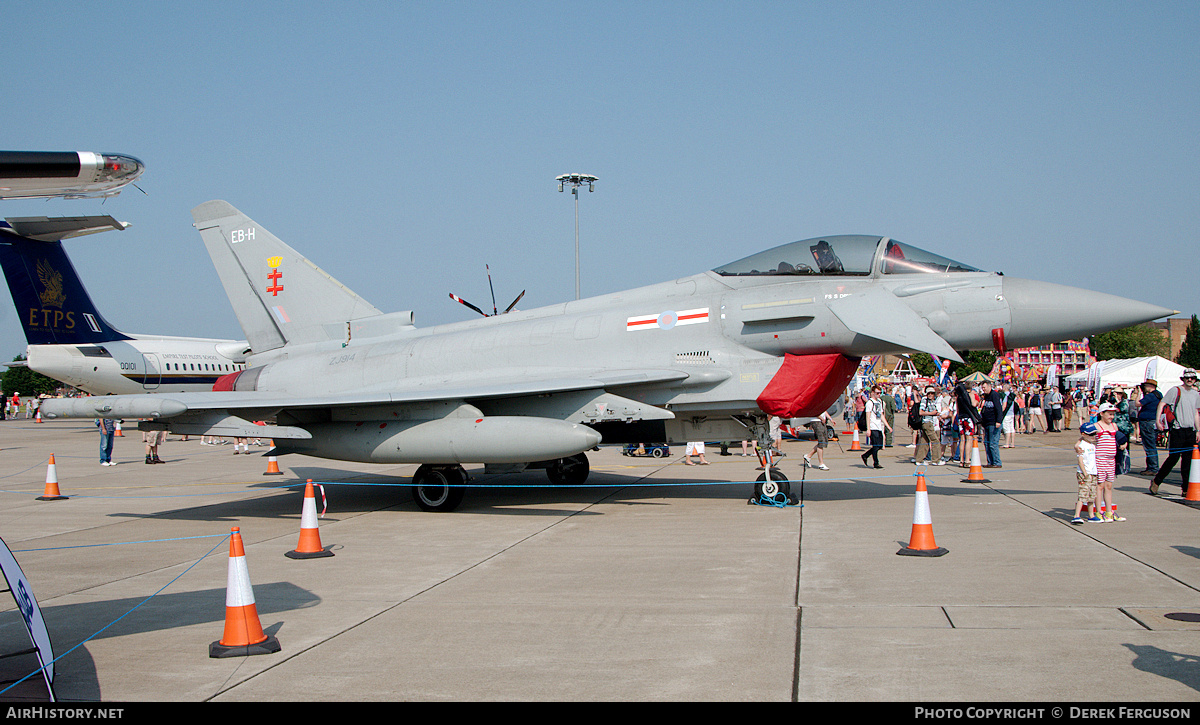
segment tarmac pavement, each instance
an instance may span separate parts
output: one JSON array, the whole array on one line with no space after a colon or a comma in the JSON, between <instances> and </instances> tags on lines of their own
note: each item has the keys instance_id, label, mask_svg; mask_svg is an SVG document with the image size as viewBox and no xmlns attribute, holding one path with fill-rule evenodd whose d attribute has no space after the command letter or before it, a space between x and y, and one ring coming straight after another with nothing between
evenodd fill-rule
<instances>
[{"instance_id":1,"label":"tarmac pavement","mask_svg":"<svg viewBox=\"0 0 1200 725\"><path fill-rule=\"evenodd\" d=\"M896 556L911 533L914 505L913 448L884 449L879 471L835 443L825 454L831 471L807 470L802 507L748 506L757 460L708 449L709 466L683 466L680 445L665 459L624 457L616 446L589 453L592 473L585 488L552 488L543 471L487 476L471 465L473 488L455 513L424 513L413 504L407 485L415 466L376 466L288 456L278 459L284 476L266 476L265 446L246 455L174 436L160 450L166 465L145 465L137 431L117 440L114 467L99 467L96 430L88 421L0 422L0 533L21 564L46 621L57 655L55 693L60 701L358 701L380 700L705 701L1198 702L1200 686L1200 510L1185 506L1169 484L1154 498L1143 494L1149 479L1123 475L1116 484L1121 523L1070 525L1075 489L1072 433L1020 435L1001 469L984 469L990 484L964 483L966 469L930 466L926 474L935 540L950 553L938 558ZM211 660L207 646L222 636L230 532L240 526L261 624L283 647L274 654ZM304 479L323 483L329 509L320 521L320 539L334 557L295 561L283 555L297 545ZM0 603L0 653L29 646L12 599ZM785 441L781 468L796 485L811 442ZM0 677L15 679L37 669L30 655L0 660ZM52 452L64 501L39 501ZM0 698L36 697L36 677L1 694Z\"/></svg>"}]
</instances>

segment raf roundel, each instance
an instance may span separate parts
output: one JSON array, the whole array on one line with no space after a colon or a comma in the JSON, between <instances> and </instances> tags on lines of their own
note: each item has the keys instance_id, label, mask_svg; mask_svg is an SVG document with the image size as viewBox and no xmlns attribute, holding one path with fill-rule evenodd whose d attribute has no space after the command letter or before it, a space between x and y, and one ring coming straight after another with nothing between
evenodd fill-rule
<instances>
[{"instance_id":1,"label":"raf roundel","mask_svg":"<svg viewBox=\"0 0 1200 725\"><path fill-rule=\"evenodd\" d=\"M658 314L631 317L627 318L627 331L655 329L670 330L677 326L707 322L709 318L709 308L699 308L677 312L669 310Z\"/></svg>"}]
</instances>

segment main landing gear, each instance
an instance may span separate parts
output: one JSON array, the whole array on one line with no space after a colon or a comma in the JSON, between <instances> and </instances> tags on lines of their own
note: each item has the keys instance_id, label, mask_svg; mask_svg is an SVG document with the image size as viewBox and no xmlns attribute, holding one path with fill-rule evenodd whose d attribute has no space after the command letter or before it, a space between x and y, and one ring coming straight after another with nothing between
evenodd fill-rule
<instances>
[{"instance_id":1,"label":"main landing gear","mask_svg":"<svg viewBox=\"0 0 1200 725\"><path fill-rule=\"evenodd\" d=\"M547 476L553 484L561 486L575 486L582 485L588 478L591 469L585 453L581 453L574 456L553 460L546 467Z\"/></svg>"},{"instance_id":2,"label":"main landing gear","mask_svg":"<svg viewBox=\"0 0 1200 725\"><path fill-rule=\"evenodd\" d=\"M468 476L464 468L456 464L422 464L414 474L412 491L413 499L421 510L433 512L447 512L455 510L461 503L465 494ZM544 468L551 483L557 486L578 486L585 483L590 473L590 466L586 454L582 453L569 457L527 464L518 464L503 472L517 472L530 468Z\"/></svg>"},{"instance_id":3,"label":"main landing gear","mask_svg":"<svg viewBox=\"0 0 1200 725\"><path fill-rule=\"evenodd\" d=\"M424 464L419 467L413 477L413 497L418 507L425 511L438 512L448 512L458 507L464 497L467 478L466 471L459 465L436 465Z\"/></svg>"}]
</instances>

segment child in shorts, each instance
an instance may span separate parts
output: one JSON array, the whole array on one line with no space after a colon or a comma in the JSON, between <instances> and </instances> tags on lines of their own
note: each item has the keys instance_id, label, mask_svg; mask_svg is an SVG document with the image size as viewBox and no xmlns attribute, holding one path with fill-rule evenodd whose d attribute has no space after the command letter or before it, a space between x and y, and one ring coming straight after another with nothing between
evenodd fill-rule
<instances>
[{"instance_id":1,"label":"child in shorts","mask_svg":"<svg viewBox=\"0 0 1200 725\"><path fill-rule=\"evenodd\" d=\"M1092 423L1085 423L1080 428L1080 438L1075 445L1078 464L1077 471L1078 493L1072 524L1081 524L1086 520L1092 522L1102 522L1096 511L1097 473L1095 450L1096 446L1096 426ZM1088 508L1089 518L1085 519L1081 516L1085 504Z\"/></svg>"}]
</instances>

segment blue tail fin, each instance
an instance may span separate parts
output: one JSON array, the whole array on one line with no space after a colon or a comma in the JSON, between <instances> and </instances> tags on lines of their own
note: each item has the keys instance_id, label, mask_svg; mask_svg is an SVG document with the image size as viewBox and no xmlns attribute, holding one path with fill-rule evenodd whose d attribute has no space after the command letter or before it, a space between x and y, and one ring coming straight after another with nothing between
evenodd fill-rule
<instances>
[{"instance_id":1,"label":"blue tail fin","mask_svg":"<svg viewBox=\"0 0 1200 725\"><path fill-rule=\"evenodd\" d=\"M42 241L20 236L11 225L0 223L0 262L20 320L29 344L86 344L131 339L111 326L96 309L58 239Z\"/></svg>"}]
</instances>

